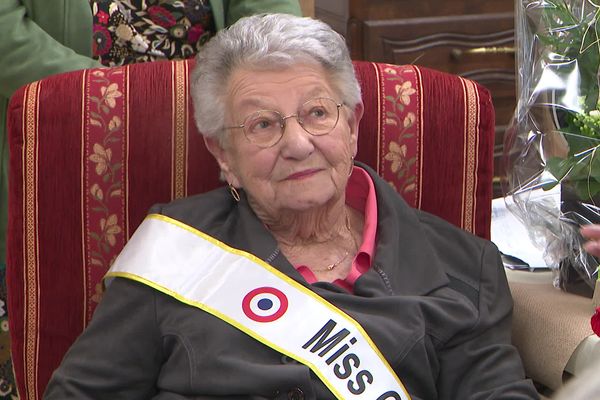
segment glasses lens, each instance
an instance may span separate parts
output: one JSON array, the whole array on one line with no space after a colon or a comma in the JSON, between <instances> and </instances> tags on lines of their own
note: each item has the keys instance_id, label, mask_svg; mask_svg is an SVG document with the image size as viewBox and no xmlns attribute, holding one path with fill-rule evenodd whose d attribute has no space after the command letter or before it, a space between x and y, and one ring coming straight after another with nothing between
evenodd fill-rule
<instances>
[{"instance_id":1,"label":"glasses lens","mask_svg":"<svg viewBox=\"0 0 600 400\"><path fill-rule=\"evenodd\" d=\"M338 122L339 114L338 104L333 99L325 98L318 98L309 101L303 104L299 112L299 118L304 129L312 135L324 135L332 131Z\"/></svg>"},{"instance_id":2,"label":"glasses lens","mask_svg":"<svg viewBox=\"0 0 600 400\"><path fill-rule=\"evenodd\" d=\"M283 124L281 115L275 111L263 110L254 113L248 116L244 122L244 132L249 141L259 146L270 146L277 142L282 137L282 126Z\"/></svg>"}]
</instances>

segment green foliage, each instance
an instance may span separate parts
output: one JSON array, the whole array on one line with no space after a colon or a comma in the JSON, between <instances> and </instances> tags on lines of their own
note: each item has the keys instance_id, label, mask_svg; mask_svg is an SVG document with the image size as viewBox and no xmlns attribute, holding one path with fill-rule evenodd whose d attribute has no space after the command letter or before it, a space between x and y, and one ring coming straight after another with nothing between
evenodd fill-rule
<instances>
[{"instance_id":1,"label":"green foliage","mask_svg":"<svg viewBox=\"0 0 600 400\"><path fill-rule=\"evenodd\" d=\"M598 70L600 66L599 23L600 7L591 2L556 0L545 0L542 13L542 28L538 31L537 38L546 51L546 65L552 64L559 72L561 67L571 68L576 65L579 81L578 85L566 90L576 90L580 101L580 110L560 110L563 122L561 129L569 146L568 155L564 158L549 158L546 163L546 169L557 179L557 183L546 186L549 188L563 181L567 181L581 199L588 199L600 193L600 154L596 154L600 143L600 118ZM584 7L578 10L574 7Z\"/></svg>"}]
</instances>

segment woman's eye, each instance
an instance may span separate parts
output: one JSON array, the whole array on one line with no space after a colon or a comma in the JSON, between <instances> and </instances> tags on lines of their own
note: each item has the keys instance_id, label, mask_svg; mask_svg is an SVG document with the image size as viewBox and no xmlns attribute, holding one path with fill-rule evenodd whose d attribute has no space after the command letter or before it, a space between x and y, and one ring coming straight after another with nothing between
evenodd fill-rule
<instances>
[{"instance_id":1,"label":"woman's eye","mask_svg":"<svg viewBox=\"0 0 600 400\"><path fill-rule=\"evenodd\" d=\"M262 119L254 122L253 121L252 127L252 131L257 131L266 130L272 128L273 124L274 124L273 121L266 119Z\"/></svg>"},{"instance_id":2,"label":"woman's eye","mask_svg":"<svg viewBox=\"0 0 600 400\"><path fill-rule=\"evenodd\" d=\"M309 114L312 117L317 118L321 118L325 116L326 116L326 112L324 109L320 108L313 108Z\"/></svg>"}]
</instances>

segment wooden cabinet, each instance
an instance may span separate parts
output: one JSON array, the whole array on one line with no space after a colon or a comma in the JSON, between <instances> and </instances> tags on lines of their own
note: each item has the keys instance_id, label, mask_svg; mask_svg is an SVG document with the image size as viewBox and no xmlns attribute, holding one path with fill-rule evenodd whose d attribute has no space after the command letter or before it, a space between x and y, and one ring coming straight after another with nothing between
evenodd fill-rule
<instances>
[{"instance_id":1,"label":"wooden cabinet","mask_svg":"<svg viewBox=\"0 0 600 400\"><path fill-rule=\"evenodd\" d=\"M501 162L503 134L512 116L516 104L514 40L514 2L505 0L488 1L484 0L422 0L418 1L398 0L315 0L315 15L329 24L346 38L353 59L402 64L415 64L457 74L479 82L491 91L496 113L495 176L502 175ZM494 189L495 196L501 195L498 177Z\"/></svg>"},{"instance_id":2,"label":"wooden cabinet","mask_svg":"<svg viewBox=\"0 0 600 400\"><path fill-rule=\"evenodd\" d=\"M315 0L299 0L299 2L302 12L303 16L315 17L314 8Z\"/></svg>"}]
</instances>

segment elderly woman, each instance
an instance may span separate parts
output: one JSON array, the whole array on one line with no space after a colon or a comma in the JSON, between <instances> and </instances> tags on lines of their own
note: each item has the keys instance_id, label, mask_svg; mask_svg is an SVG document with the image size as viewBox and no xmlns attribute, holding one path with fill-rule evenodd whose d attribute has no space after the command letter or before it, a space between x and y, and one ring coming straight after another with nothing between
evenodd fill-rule
<instances>
[{"instance_id":1,"label":"elderly woman","mask_svg":"<svg viewBox=\"0 0 600 400\"><path fill-rule=\"evenodd\" d=\"M498 252L491 243L475 237L435 217L410 207L368 167L354 162L363 107L359 88L343 38L319 21L280 14L246 17L212 39L200 52L191 82L197 124L211 153L216 157L228 187L155 207L131 239L109 272L108 289L88 328L71 348L47 388L45 399L349 399L536 399L538 394L524 377L518 354L510 344L511 300Z\"/></svg>"}]
</instances>

